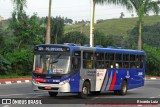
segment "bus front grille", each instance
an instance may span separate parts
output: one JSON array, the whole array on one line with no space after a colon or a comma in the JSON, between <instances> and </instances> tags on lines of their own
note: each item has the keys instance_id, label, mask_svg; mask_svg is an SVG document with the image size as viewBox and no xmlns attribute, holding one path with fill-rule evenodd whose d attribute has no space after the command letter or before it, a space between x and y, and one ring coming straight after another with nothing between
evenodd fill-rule
<instances>
[{"instance_id":1,"label":"bus front grille","mask_svg":"<svg viewBox=\"0 0 160 107\"><path fill-rule=\"evenodd\" d=\"M45 87L38 87L38 89L43 90L58 90L58 88L53 88L53 87L50 89L45 89Z\"/></svg>"}]
</instances>

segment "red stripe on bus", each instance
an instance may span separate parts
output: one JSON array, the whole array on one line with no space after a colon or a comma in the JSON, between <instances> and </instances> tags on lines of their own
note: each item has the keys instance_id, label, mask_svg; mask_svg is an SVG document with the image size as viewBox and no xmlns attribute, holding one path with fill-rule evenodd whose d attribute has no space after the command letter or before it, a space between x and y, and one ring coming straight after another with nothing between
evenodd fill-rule
<instances>
[{"instance_id":1,"label":"red stripe on bus","mask_svg":"<svg viewBox=\"0 0 160 107\"><path fill-rule=\"evenodd\" d=\"M110 89L108 90L113 90L116 82L116 77L117 79L116 74L116 72L114 72L114 74L111 85L110 84Z\"/></svg>"}]
</instances>

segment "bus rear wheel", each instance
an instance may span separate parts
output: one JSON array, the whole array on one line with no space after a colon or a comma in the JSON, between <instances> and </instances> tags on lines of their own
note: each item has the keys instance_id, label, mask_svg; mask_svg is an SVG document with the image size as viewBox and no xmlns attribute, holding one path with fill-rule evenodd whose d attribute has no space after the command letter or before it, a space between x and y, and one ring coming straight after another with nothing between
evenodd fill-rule
<instances>
[{"instance_id":1,"label":"bus rear wheel","mask_svg":"<svg viewBox=\"0 0 160 107\"><path fill-rule=\"evenodd\" d=\"M53 97L57 96L58 92L48 92L48 94L52 97Z\"/></svg>"},{"instance_id":2,"label":"bus rear wheel","mask_svg":"<svg viewBox=\"0 0 160 107\"><path fill-rule=\"evenodd\" d=\"M87 98L90 90L90 85L88 81L84 82L84 83L82 87L82 90L79 94L78 92L79 97L84 98L84 99Z\"/></svg>"},{"instance_id":3,"label":"bus rear wheel","mask_svg":"<svg viewBox=\"0 0 160 107\"><path fill-rule=\"evenodd\" d=\"M121 90L119 90L118 94L119 92L119 94L124 96L125 95L127 94L128 84L127 86L127 81L125 79L122 83Z\"/></svg>"}]
</instances>

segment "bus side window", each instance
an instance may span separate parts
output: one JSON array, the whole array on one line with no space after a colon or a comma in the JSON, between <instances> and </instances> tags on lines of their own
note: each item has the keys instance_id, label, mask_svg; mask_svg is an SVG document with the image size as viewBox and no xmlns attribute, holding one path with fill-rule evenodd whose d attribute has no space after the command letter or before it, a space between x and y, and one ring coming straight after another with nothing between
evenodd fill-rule
<instances>
[{"instance_id":1,"label":"bus side window","mask_svg":"<svg viewBox=\"0 0 160 107\"><path fill-rule=\"evenodd\" d=\"M130 57L129 59L129 54L123 54L123 68L129 68L129 61Z\"/></svg>"},{"instance_id":2,"label":"bus side window","mask_svg":"<svg viewBox=\"0 0 160 107\"><path fill-rule=\"evenodd\" d=\"M73 57L72 62L72 69L80 69L81 65L81 61L80 58L76 57Z\"/></svg>"},{"instance_id":3,"label":"bus side window","mask_svg":"<svg viewBox=\"0 0 160 107\"><path fill-rule=\"evenodd\" d=\"M104 63L104 67L105 69L110 68L110 64L109 61L107 61Z\"/></svg>"},{"instance_id":4,"label":"bus side window","mask_svg":"<svg viewBox=\"0 0 160 107\"><path fill-rule=\"evenodd\" d=\"M136 68L141 69L143 68L143 57L145 56L141 55L136 55L136 57L135 64Z\"/></svg>"},{"instance_id":5,"label":"bus side window","mask_svg":"<svg viewBox=\"0 0 160 107\"><path fill-rule=\"evenodd\" d=\"M115 60L114 62L115 58L115 54L113 53L105 53L105 61L104 68L106 69L111 68L115 68Z\"/></svg>"},{"instance_id":6,"label":"bus side window","mask_svg":"<svg viewBox=\"0 0 160 107\"><path fill-rule=\"evenodd\" d=\"M115 68L120 69L118 68L122 68L122 54L120 53L116 53L115 55L115 59L116 63L115 64Z\"/></svg>"},{"instance_id":7,"label":"bus side window","mask_svg":"<svg viewBox=\"0 0 160 107\"><path fill-rule=\"evenodd\" d=\"M98 69L104 69L104 53L95 53L95 68Z\"/></svg>"},{"instance_id":8,"label":"bus side window","mask_svg":"<svg viewBox=\"0 0 160 107\"><path fill-rule=\"evenodd\" d=\"M123 65L124 68L129 68L129 62L124 62Z\"/></svg>"},{"instance_id":9,"label":"bus side window","mask_svg":"<svg viewBox=\"0 0 160 107\"><path fill-rule=\"evenodd\" d=\"M72 62L71 66L72 70L76 70L80 69L81 65L81 51L75 51L72 58Z\"/></svg>"},{"instance_id":10,"label":"bus side window","mask_svg":"<svg viewBox=\"0 0 160 107\"><path fill-rule=\"evenodd\" d=\"M83 68L90 69L92 69L94 66L94 56L93 52L83 52Z\"/></svg>"}]
</instances>

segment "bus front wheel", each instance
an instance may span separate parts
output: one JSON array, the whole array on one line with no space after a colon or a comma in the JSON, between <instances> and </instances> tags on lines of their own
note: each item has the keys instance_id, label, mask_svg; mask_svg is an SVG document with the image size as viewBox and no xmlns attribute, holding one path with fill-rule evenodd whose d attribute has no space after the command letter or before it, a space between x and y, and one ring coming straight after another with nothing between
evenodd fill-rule
<instances>
[{"instance_id":1,"label":"bus front wheel","mask_svg":"<svg viewBox=\"0 0 160 107\"><path fill-rule=\"evenodd\" d=\"M52 97L53 97L57 96L58 92L48 92L48 94Z\"/></svg>"},{"instance_id":2,"label":"bus front wheel","mask_svg":"<svg viewBox=\"0 0 160 107\"><path fill-rule=\"evenodd\" d=\"M128 84L127 86L127 81L125 79L122 83L121 90L119 90L118 94L119 92L119 94L124 96L125 95L127 94Z\"/></svg>"},{"instance_id":3,"label":"bus front wheel","mask_svg":"<svg viewBox=\"0 0 160 107\"><path fill-rule=\"evenodd\" d=\"M90 86L89 82L86 81L86 83L85 81L82 87L82 90L79 94L80 97L83 98L87 98L90 90Z\"/></svg>"}]
</instances>

